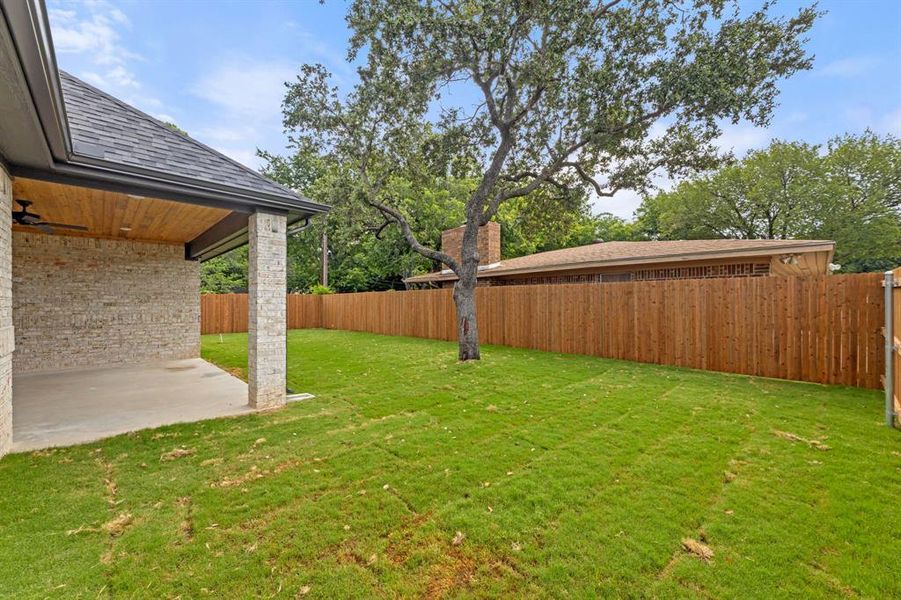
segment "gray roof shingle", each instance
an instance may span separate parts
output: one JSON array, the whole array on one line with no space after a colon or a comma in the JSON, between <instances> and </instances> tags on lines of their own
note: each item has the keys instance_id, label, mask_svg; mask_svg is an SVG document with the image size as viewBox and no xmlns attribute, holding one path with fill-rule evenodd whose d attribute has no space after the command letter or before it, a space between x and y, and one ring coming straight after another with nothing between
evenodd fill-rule
<instances>
[{"instance_id":1,"label":"gray roof shingle","mask_svg":"<svg viewBox=\"0 0 901 600\"><path fill-rule=\"evenodd\" d=\"M86 157L228 187L251 192L259 192L295 201L302 197L289 189L269 180L260 174L193 139L172 130L159 121L65 72L60 71L60 79L74 152Z\"/></svg>"}]
</instances>

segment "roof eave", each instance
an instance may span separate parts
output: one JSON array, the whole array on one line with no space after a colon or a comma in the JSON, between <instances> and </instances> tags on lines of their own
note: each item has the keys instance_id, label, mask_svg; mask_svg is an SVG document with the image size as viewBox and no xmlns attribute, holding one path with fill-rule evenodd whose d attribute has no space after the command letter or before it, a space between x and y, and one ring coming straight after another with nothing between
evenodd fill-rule
<instances>
[{"instance_id":1,"label":"roof eave","mask_svg":"<svg viewBox=\"0 0 901 600\"><path fill-rule=\"evenodd\" d=\"M210 184L202 181L181 179L158 173L141 173L114 163L100 164L98 160L93 164L73 162L67 163L56 162L48 169L38 169L14 164L10 165L11 175L78 186L171 200L250 213L261 208L289 213L315 214L329 211L329 207L298 196L296 198Z\"/></svg>"},{"instance_id":2,"label":"roof eave","mask_svg":"<svg viewBox=\"0 0 901 600\"><path fill-rule=\"evenodd\" d=\"M43 2L21 0L0 2L0 7L14 45L22 72L50 154L54 160L67 160L71 151L71 141L53 48L48 16Z\"/></svg>"}]
</instances>

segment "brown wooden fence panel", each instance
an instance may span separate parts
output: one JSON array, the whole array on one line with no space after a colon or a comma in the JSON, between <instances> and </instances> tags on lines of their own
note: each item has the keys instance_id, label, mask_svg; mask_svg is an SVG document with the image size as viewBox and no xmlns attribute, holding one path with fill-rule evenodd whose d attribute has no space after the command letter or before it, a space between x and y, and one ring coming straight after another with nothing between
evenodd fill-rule
<instances>
[{"instance_id":1,"label":"brown wooden fence panel","mask_svg":"<svg viewBox=\"0 0 901 600\"><path fill-rule=\"evenodd\" d=\"M295 294L287 294L287 328L292 329L317 328L322 327L322 304L319 296Z\"/></svg>"},{"instance_id":2,"label":"brown wooden fence panel","mask_svg":"<svg viewBox=\"0 0 901 600\"><path fill-rule=\"evenodd\" d=\"M477 289L478 326L483 343L605 357L805 381L879 388L885 360L881 331L883 324L883 292L880 273L802 278L777 277L681 280L624 283L481 287ZM328 328L455 341L456 327L451 289L398 292L374 292L320 296L288 295L288 324L290 328ZM246 330L246 298L240 306L237 294L203 297L203 333Z\"/></svg>"},{"instance_id":3,"label":"brown wooden fence panel","mask_svg":"<svg viewBox=\"0 0 901 600\"><path fill-rule=\"evenodd\" d=\"M201 299L201 333L223 333L246 332L248 328L248 303L246 294L202 294Z\"/></svg>"}]
</instances>

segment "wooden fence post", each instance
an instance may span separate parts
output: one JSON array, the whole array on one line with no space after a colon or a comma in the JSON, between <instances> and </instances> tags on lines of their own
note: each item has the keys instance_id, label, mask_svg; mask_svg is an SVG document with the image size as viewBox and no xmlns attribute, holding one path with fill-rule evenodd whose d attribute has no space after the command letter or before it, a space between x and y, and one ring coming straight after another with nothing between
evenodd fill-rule
<instances>
[{"instance_id":1,"label":"wooden fence post","mask_svg":"<svg viewBox=\"0 0 901 600\"><path fill-rule=\"evenodd\" d=\"M893 306L894 286L894 275L892 271L886 271L884 277L885 319L884 323L885 357L885 374L884 379L885 401L885 420L888 427L894 427L895 414L894 407L894 354L897 350L895 346L895 328L893 322L894 310Z\"/></svg>"}]
</instances>

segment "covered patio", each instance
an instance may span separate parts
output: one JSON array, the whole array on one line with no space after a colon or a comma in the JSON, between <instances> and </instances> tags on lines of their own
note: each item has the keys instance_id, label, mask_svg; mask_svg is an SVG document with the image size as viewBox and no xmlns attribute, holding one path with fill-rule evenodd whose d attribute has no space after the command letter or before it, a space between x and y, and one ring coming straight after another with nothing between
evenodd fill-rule
<instances>
[{"instance_id":1,"label":"covered patio","mask_svg":"<svg viewBox=\"0 0 901 600\"><path fill-rule=\"evenodd\" d=\"M243 414L254 412L247 402L247 386L243 381L199 358L153 363L14 375L15 403L13 417L13 451L27 451L50 447L83 443L136 430L176 423Z\"/></svg>"},{"instance_id":2,"label":"covered patio","mask_svg":"<svg viewBox=\"0 0 901 600\"><path fill-rule=\"evenodd\" d=\"M0 210L9 215L0 221L0 457L7 451L87 441L139 428L278 407L286 403L285 334L286 238L328 208L313 202L56 67L44 4L37 0L6 3L0 17L0 155ZM200 360L200 263L248 243L248 313L249 323L247 384Z\"/></svg>"}]
</instances>

